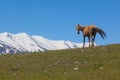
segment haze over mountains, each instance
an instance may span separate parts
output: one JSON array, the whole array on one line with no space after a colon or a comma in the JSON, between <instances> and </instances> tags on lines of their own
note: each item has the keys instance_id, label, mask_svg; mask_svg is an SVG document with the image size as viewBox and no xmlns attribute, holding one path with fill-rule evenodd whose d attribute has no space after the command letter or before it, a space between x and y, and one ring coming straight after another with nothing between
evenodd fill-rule
<instances>
[{"instance_id":1,"label":"haze over mountains","mask_svg":"<svg viewBox=\"0 0 120 80\"><path fill-rule=\"evenodd\" d=\"M38 36L34 35L36 36L31 36L25 33L12 34L7 32L3 32L5 33L0 33L0 54L12 54L16 53L29 52L34 52L43 51L52 50L67 49L82 47L82 43L77 43L69 41L61 40L50 40L41 36ZM86 48L88 45L88 43L86 43Z\"/></svg>"}]
</instances>

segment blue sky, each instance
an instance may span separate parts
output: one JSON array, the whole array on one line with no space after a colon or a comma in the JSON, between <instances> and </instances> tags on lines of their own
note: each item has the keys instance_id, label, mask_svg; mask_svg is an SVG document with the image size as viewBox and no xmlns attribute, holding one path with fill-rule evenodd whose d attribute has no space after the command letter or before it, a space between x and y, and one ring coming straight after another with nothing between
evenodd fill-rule
<instances>
[{"instance_id":1,"label":"blue sky","mask_svg":"<svg viewBox=\"0 0 120 80\"><path fill-rule=\"evenodd\" d=\"M6 32L15 33L19 33L24 32L30 35L36 35L43 36L49 39L56 40L68 40L74 42L81 42L83 41L82 34L78 35L76 33L75 27L78 23L84 26L93 24L102 29L106 32L107 36L107 37L104 41L97 33L96 39L96 43L100 44L101 45L117 43L120 43L120 0L1 0L0 3L0 33Z\"/></svg>"}]
</instances>

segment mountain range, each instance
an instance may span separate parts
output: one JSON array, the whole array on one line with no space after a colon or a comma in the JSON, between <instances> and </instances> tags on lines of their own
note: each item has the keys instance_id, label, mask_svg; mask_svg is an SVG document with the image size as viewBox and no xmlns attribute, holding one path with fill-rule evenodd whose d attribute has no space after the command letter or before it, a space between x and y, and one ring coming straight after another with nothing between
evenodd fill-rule
<instances>
[{"instance_id":1,"label":"mountain range","mask_svg":"<svg viewBox=\"0 0 120 80\"><path fill-rule=\"evenodd\" d=\"M76 48L80 48L82 47L82 43L77 43L69 41L61 40L50 40L41 36L36 36L38 35L31 36L25 33L12 34L7 32L3 32L5 33L0 33L0 54L14 54L26 52L34 52L45 51L52 50L67 49ZM88 43L86 43L86 47L88 47Z\"/></svg>"}]
</instances>

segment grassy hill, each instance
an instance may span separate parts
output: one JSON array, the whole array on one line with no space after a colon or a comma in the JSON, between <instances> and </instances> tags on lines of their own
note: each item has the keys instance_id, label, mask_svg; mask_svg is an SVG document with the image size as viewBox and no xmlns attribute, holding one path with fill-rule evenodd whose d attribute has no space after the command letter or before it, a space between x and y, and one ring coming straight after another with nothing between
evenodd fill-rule
<instances>
[{"instance_id":1,"label":"grassy hill","mask_svg":"<svg viewBox=\"0 0 120 80\"><path fill-rule=\"evenodd\" d=\"M91 48L79 49L60 50L34 53L15 54L7 55L0 55L0 80L120 80L120 44L116 44L112 45L102 46Z\"/></svg>"}]
</instances>

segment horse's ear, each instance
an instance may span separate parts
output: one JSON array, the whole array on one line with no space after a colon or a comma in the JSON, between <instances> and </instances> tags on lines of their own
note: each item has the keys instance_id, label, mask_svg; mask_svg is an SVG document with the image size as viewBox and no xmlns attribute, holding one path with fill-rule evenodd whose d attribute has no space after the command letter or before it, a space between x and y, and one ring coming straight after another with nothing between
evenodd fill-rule
<instances>
[{"instance_id":1,"label":"horse's ear","mask_svg":"<svg viewBox=\"0 0 120 80\"><path fill-rule=\"evenodd\" d=\"M76 25L79 26L80 26L80 24Z\"/></svg>"}]
</instances>

